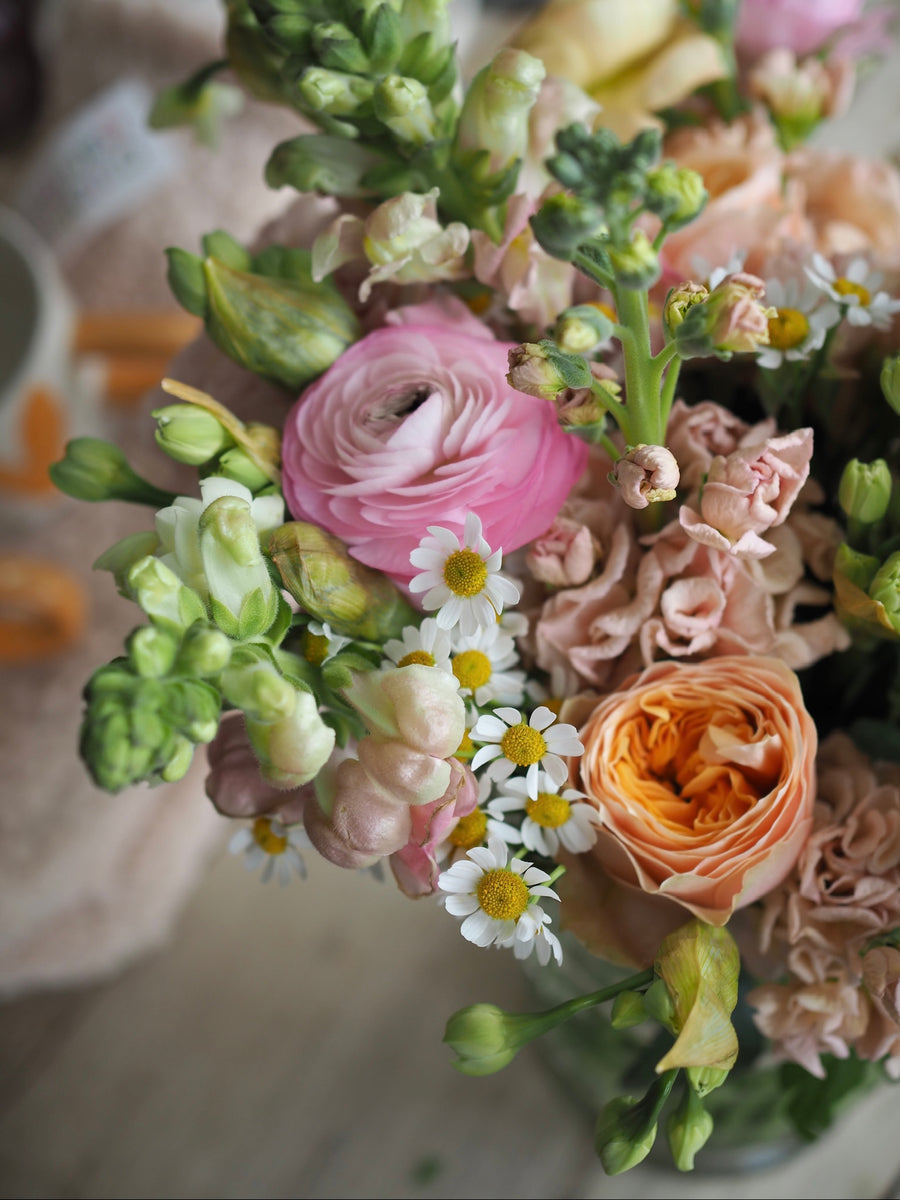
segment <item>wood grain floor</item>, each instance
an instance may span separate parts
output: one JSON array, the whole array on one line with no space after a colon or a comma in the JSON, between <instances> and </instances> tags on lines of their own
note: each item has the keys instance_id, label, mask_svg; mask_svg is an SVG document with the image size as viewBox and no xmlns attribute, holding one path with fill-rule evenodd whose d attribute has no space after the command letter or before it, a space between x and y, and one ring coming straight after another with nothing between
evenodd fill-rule
<instances>
[{"instance_id":1,"label":"wood grain floor","mask_svg":"<svg viewBox=\"0 0 900 1200\"><path fill-rule=\"evenodd\" d=\"M612 1180L603 1176L592 1153L590 1122L558 1091L532 1047L496 1077L469 1080L455 1072L441 1040L445 1019L456 1007L485 998L515 1009L527 1006L523 983L509 955L470 948L459 936L456 923L430 901L407 902L387 883L311 860L309 880L284 889L262 884L223 851L208 872L168 945L109 983L71 991L37 995L0 1006L0 1191L3 1197L107 1198L173 1197L711 1197L900 1197L893 1178L900 1167L900 1091L892 1087L868 1100L834 1137L783 1170L733 1179L663 1173L645 1166Z\"/></svg>"}]
</instances>

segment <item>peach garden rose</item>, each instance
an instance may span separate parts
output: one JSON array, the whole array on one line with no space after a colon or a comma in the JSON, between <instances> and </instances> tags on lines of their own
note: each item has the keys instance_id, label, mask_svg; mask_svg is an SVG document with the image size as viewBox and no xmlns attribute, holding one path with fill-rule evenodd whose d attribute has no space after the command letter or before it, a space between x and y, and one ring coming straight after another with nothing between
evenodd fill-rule
<instances>
[{"instance_id":1,"label":"peach garden rose","mask_svg":"<svg viewBox=\"0 0 900 1200\"><path fill-rule=\"evenodd\" d=\"M673 900L710 924L724 925L735 911L755 901L782 881L794 864L810 833L815 795L814 764L817 742L816 727L805 709L797 676L779 660L749 656L722 656L698 663L659 662L620 689L599 701L580 733L586 751L573 770L573 780L597 809L602 827L591 856L613 880Z\"/></svg>"}]
</instances>

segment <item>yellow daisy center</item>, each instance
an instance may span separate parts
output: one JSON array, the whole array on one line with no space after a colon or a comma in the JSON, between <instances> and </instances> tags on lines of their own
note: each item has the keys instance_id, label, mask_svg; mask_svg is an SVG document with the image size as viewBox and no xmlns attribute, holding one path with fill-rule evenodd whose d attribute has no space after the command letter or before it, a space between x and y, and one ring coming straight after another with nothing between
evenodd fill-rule
<instances>
[{"instance_id":1,"label":"yellow daisy center","mask_svg":"<svg viewBox=\"0 0 900 1200\"><path fill-rule=\"evenodd\" d=\"M399 667L415 664L434 666L435 662L434 655L423 649L419 649L410 652L402 657L398 663Z\"/></svg>"},{"instance_id":2,"label":"yellow daisy center","mask_svg":"<svg viewBox=\"0 0 900 1200\"><path fill-rule=\"evenodd\" d=\"M254 820L252 828L252 835L256 843L267 855L279 855L284 853L288 846L288 836L276 834L273 830L271 820L262 816Z\"/></svg>"},{"instance_id":3,"label":"yellow daisy center","mask_svg":"<svg viewBox=\"0 0 900 1200\"><path fill-rule=\"evenodd\" d=\"M487 827L487 816L483 810L477 809L471 813L461 818L448 836L451 843L463 849L468 850L483 843Z\"/></svg>"},{"instance_id":4,"label":"yellow daisy center","mask_svg":"<svg viewBox=\"0 0 900 1200\"><path fill-rule=\"evenodd\" d=\"M854 295L858 297L861 305L868 306L871 302L871 295L868 289L858 283L849 280L844 277L840 277L832 284L834 291L841 295Z\"/></svg>"},{"instance_id":5,"label":"yellow daisy center","mask_svg":"<svg viewBox=\"0 0 900 1200\"><path fill-rule=\"evenodd\" d=\"M547 750L547 745L541 733L524 722L508 728L501 741L501 748L506 758L518 766L528 766L538 762L542 759Z\"/></svg>"},{"instance_id":6,"label":"yellow daisy center","mask_svg":"<svg viewBox=\"0 0 900 1200\"><path fill-rule=\"evenodd\" d=\"M320 665L325 659L328 653L329 639L325 636L312 633L307 629L304 634L303 653L307 661L314 665Z\"/></svg>"},{"instance_id":7,"label":"yellow daisy center","mask_svg":"<svg viewBox=\"0 0 900 1200\"><path fill-rule=\"evenodd\" d=\"M478 595L483 589L487 579L487 568L482 558L473 550L466 548L452 552L446 559L443 569L444 584L456 595L464 597L472 597Z\"/></svg>"},{"instance_id":8,"label":"yellow daisy center","mask_svg":"<svg viewBox=\"0 0 900 1200\"><path fill-rule=\"evenodd\" d=\"M768 322L769 344L777 350L786 350L794 348L802 343L809 333L809 323L805 314L794 308L778 308L774 317L769 318Z\"/></svg>"},{"instance_id":9,"label":"yellow daisy center","mask_svg":"<svg viewBox=\"0 0 900 1200\"><path fill-rule=\"evenodd\" d=\"M452 669L461 687L473 691L489 682L492 672L491 662L488 656L481 651L474 649L469 649L454 656L452 660Z\"/></svg>"},{"instance_id":10,"label":"yellow daisy center","mask_svg":"<svg viewBox=\"0 0 900 1200\"><path fill-rule=\"evenodd\" d=\"M529 895L527 886L522 878L510 870L503 868L496 868L485 873L476 886L476 896L482 910L489 916L497 920L518 920L527 908Z\"/></svg>"},{"instance_id":11,"label":"yellow daisy center","mask_svg":"<svg viewBox=\"0 0 900 1200\"><path fill-rule=\"evenodd\" d=\"M540 792L535 800L529 798L526 802L525 810L528 817L535 823L546 828L557 828L565 824L569 819L571 811L571 806L568 800L557 794L545 792Z\"/></svg>"}]
</instances>

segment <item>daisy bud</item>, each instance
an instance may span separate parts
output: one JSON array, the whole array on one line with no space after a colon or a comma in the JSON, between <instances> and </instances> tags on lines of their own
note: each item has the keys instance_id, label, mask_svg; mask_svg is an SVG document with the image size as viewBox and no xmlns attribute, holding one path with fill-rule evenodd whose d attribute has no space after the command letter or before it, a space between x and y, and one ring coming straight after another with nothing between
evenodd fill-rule
<instances>
[{"instance_id":1,"label":"daisy bud","mask_svg":"<svg viewBox=\"0 0 900 1200\"><path fill-rule=\"evenodd\" d=\"M277 614L279 596L270 576L266 560L261 552L258 532L252 516L250 504L240 496L223 495L204 508L199 521L199 548L209 589L210 610L214 621L229 637L246 640L264 633L272 624Z\"/></svg>"},{"instance_id":2,"label":"daisy bud","mask_svg":"<svg viewBox=\"0 0 900 1200\"><path fill-rule=\"evenodd\" d=\"M882 519L888 511L892 489L892 479L890 469L886 461L880 458L870 463L862 463L855 458L846 464L839 483L838 498L840 505L847 517L863 525L871 525Z\"/></svg>"},{"instance_id":3,"label":"daisy bud","mask_svg":"<svg viewBox=\"0 0 900 1200\"><path fill-rule=\"evenodd\" d=\"M557 319L553 332L554 339L560 350L567 354L579 355L589 353L611 337L614 323L598 304L575 305L564 311Z\"/></svg>"},{"instance_id":4,"label":"daisy bud","mask_svg":"<svg viewBox=\"0 0 900 1200\"><path fill-rule=\"evenodd\" d=\"M233 440L219 421L212 413L196 405L188 404L173 404L154 410L151 414L159 424L154 438L161 449L176 461L197 466L202 465L233 444Z\"/></svg>"},{"instance_id":5,"label":"daisy bud","mask_svg":"<svg viewBox=\"0 0 900 1200\"><path fill-rule=\"evenodd\" d=\"M886 400L893 410L900 415L900 354L884 359L880 377L881 389Z\"/></svg>"},{"instance_id":6,"label":"daisy bud","mask_svg":"<svg viewBox=\"0 0 900 1200\"><path fill-rule=\"evenodd\" d=\"M553 402L560 392L569 388L576 389L590 387L592 382L590 369L585 359L579 355L563 353L553 341L544 339L537 343L525 343L509 351L507 381L515 390Z\"/></svg>"},{"instance_id":7,"label":"daisy bud","mask_svg":"<svg viewBox=\"0 0 900 1200\"><path fill-rule=\"evenodd\" d=\"M636 229L627 245L619 247L610 243L607 248L611 265L618 283L625 288L640 290L650 287L659 279L661 269L658 256L647 234L641 229Z\"/></svg>"},{"instance_id":8,"label":"daisy bud","mask_svg":"<svg viewBox=\"0 0 900 1200\"><path fill-rule=\"evenodd\" d=\"M128 594L155 623L180 633L198 620L205 620L207 616L205 605L197 593L185 585L171 569L154 556L146 555L134 563L124 575Z\"/></svg>"},{"instance_id":9,"label":"daisy bud","mask_svg":"<svg viewBox=\"0 0 900 1200\"><path fill-rule=\"evenodd\" d=\"M689 168L677 167L674 163L665 162L647 174L647 194L645 200L646 207L661 218L668 230L674 231L689 223L699 215L707 202L708 194L703 184L702 176Z\"/></svg>"},{"instance_id":10,"label":"daisy bud","mask_svg":"<svg viewBox=\"0 0 900 1200\"><path fill-rule=\"evenodd\" d=\"M713 1131L713 1118L704 1106L698 1094L689 1084L685 1089L681 1102L668 1118L666 1129L669 1146L676 1166L679 1171L689 1171L694 1169L694 1158L707 1142Z\"/></svg>"},{"instance_id":11,"label":"daisy bud","mask_svg":"<svg viewBox=\"0 0 900 1200\"><path fill-rule=\"evenodd\" d=\"M640 444L629 450L623 458L619 459L609 479L618 486L626 503L635 510L645 508L651 503L667 501L675 498L680 475L677 461L671 451L664 446Z\"/></svg>"}]
</instances>

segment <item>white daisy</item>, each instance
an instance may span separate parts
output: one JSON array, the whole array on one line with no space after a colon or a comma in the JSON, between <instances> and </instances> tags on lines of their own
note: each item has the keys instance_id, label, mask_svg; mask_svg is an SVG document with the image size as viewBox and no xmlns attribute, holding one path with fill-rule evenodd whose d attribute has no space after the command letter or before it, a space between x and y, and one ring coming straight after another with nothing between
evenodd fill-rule
<instances>
[{"instance_id":1,"label":"white daisy","mask_svg":"<svg viewBox=\"0 0 900 1200\"><path fill-rule=\"evenodd\" d=\"M245 867L252 872L262 867L262 882L268 882L274 875L281 885L286 885L294 872L301 878L306 878L306 868L298 850L307 848L311 845L302 826L285 827L274 817L261 816L254 819L251 825L244 826L233 835L229 843L229 851L235 855L243 855Z\"/></svg>"},{"instance_id":2,"label":"white daisy","mask_svg":"<svg viewBox=\"0 0 900 1200\"><path fill-rule=\"evenodd\" d=\"M508 860L508 848L500 838L491 838L487 847L477 847L468 851L466 858L455 863L438 877L437 886L446 893L444 906L452 915L463 918L460 931L467 940L481 947L494 945L513 949L517 958L526 958L535 950L541 963L545 965L552 953L560 963L562 954L558 939L545 928L551 922L535 898L542 897L558 900L558 896L547 884L551 876L534 865L515 858Z\"/></svg>"},{"instance_id":3,"label":"white daisy","mask_svg":"<svg viewBox=\"0 0 900 1200\"><path fill-rule=\"evenodd\" d=\"M498 623L502 632L515 639L525 636L528 632L529 626L527 616L515 610L505 610L498 618Z\"/></svg>"},{"instance_id":4,"label":"white daisy","mask_svg":"<svg viewBox=\"0 0 900 1200\"><path fill-rule=\"evenodd\" d=\"M841 307L829 299L825 299L821 290L811 280L794 277L787 280L773 278L766 281L766 303L777 310L777 314L768 321L769 344L760 347L756 362L765 369L777 369L785 361L797 361L805 359L823 345L828 330L842 320Z\"/></svg>"},{"instance_id":5,"label":"white daisy","mask_svg":"<svg viewBox=\"0 0 900 1200\"><path fill-rule=\"evenodd\" d=\"M512 581L499 573L502 557L502 550L493 551L482 535L482 523L476 514L468 513L465 520L463 542L449 530L439 526L428 526L429 534L410 555L411 565L425 569L411 580L409 588L412 593L424 592L423 607L429 611L437 609L436 622L442 629L450 629L458 625L464 635L474 634L479 627L494 624L505 604L515 604L519 597L519 589Z\"/></svg>"},{"instance_id":6,"label":"white daisy","mask_svg":"<svg viewBox=\"0 0 900 1200\"><path fill-rule=\"evenodd\" d=\"M573 853L583 853L596 843L599 819L595 809L589 803L583 803L585 794L571 787L560 792L558 786L542 771L538 780L538 794L536 800L529 797L525 779L521 777L510 778L503 786L502 793L488 803L488 815L500 820L508 813L523 811L525 815L521 825L521 840L527 849L554 859L561 848Z\"/></svg>"},{"instance_id":7,"label":"white daisy","mask_svg":"<svg viewBox=\"0 0 900 1200\"><path fill-rule=\"evenodd\" d=\"M509 670L519 662L513 639L502 632L496 621L492 625L481 628L471 635L454 639L451 667L462 691L472 696L479 707L494 702L515 705L521 703L525 682L524 671Z\"/></svg>"},{"instance_id":8,"label":"white daisy","mask_svg":"<svg viewBox=\"0 0 900 1200\"><path fill-rule=\"evenodd\" d=\"M527 723L518 709L500 706L492 713L481 715L471 731L472 740L485 742L472 759L472 769L476 770L485 763L491 763L487 773L494 779L506 779L518 767L527 767L526 778L528 794L532 799L537 799L539 769L543 769L556 785L560 785L567 779L568 769L562 756L580 755L585 751L574 726L569 724L554 725L557 717L547 706L536 707Z\"/></svg>"},{"instance_id":9,"label":"white daisy","mask_svg":"<svg viewBox=\"0 0 900 1200\"><path fill-rule=\"evenodd\" d=\"M425 618L418 627L410 625L404 627L400 639L390 639L383 644L386 659L382 661L382 667L397 666L401 667L413 664L434 666L447 673L452 675L450 656L451 652L451 639L448 631L440 628L434 618Z\"/></svg>"},{"instance_id":10,"label":"white daisy","mask_svg":"<svg viewBox=\"0 0 900 1200\"><path fill-rule=\"evenodd\" d=\"M320 665L332 658L352 642L352 638L335 633L327 622L310 621L307 626L303 641L303 654L308 661L316 665Z\"/></svg>"},{"instance_id":11,"label":"white daisy","mask_svg":"<svg viewBox=\"0 0 900 1200\"><path fill-rule=\"evenodd\" d=\"M806 272L811 281L844 310L848 322L855 326L872 326L877 329L885 330L890 328L892 315L900 310L900 299L893 299L887 292L879 290L883 277L880 272L871 270L865 258L857 257L849 263L843 275L838 275L833 265L819 253L812 255L812 267L807 267Z\"/></svg>"}]
</instances>

